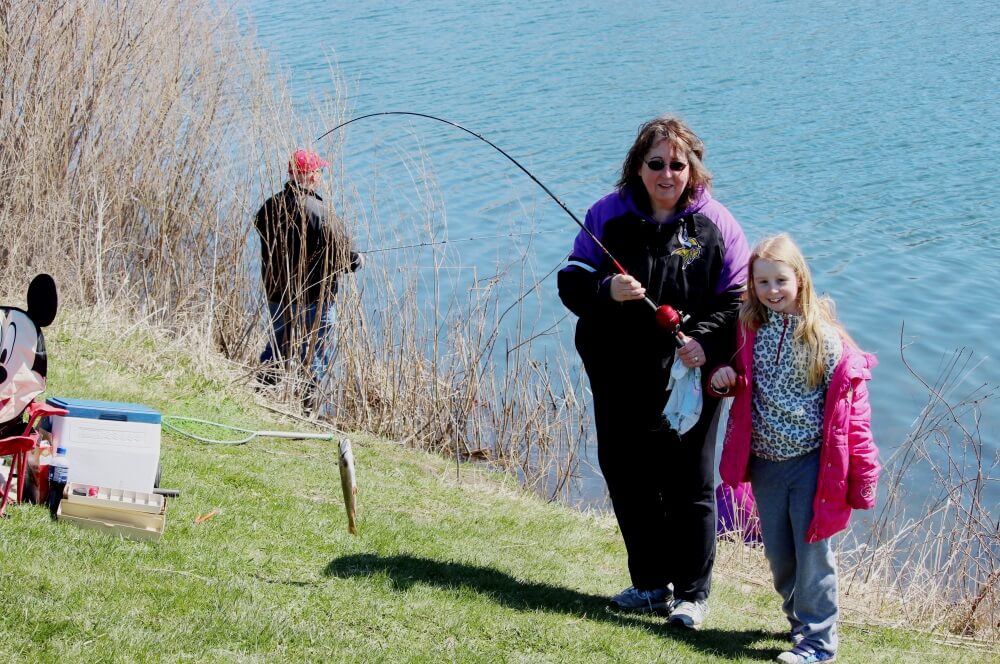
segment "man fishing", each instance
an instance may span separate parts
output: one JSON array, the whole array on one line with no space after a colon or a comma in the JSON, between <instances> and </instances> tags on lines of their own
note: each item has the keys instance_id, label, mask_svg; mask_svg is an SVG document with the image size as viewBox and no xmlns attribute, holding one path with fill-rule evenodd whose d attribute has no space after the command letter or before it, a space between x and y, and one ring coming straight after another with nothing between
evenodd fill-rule
<instances>
[{"instance_id":1,"label":"man fishing","mask_svg":"<svg viewBox=\"0 0 1000 664\"><path fill-rule=\"evenodd\" d=\"M331 351L330 337L334 318L334 299L338 289L338 274L352 272L363 266L363 255L350 249L350 240L339 219L331 213L317 190L322 182L322 169L331 165L316 153L305 149L298 149L291 156L288 166L289 179L281 191L267 199L256 214L255 225L261 239L261 271L273 332L259 359L263 366L257 380L264 384L274 384L277 379L275 363L292 358L291 349L298 348L302 365L310 368L303 396L303 405L308 410L316 410L317 389L323 384Z\"/></svg>"}]
</instances>

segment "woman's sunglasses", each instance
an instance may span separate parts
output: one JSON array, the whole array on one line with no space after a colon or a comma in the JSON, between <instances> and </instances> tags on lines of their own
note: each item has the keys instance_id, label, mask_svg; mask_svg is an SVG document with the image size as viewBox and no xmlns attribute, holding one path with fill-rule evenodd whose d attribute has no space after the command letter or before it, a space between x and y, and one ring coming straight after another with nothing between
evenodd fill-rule
<instances>
[{"instance_id":1,"label":"woman's sunglasses","mask_svg":"<svg viewBox=\"0 0 1000 664\"><path fill-rule=\"evenodd\" d=\"M668 163L659 158L654 158L645 163L650 170L657 172L662 171L665 167L674 172L681 172L687 167L687 163L675 160Z\"/></svg>"}]
</instances>

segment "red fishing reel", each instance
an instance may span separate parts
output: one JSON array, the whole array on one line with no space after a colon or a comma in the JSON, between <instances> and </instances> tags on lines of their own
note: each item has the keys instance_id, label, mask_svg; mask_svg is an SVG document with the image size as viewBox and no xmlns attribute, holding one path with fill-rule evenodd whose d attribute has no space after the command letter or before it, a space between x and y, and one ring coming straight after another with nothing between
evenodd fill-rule
<instances>
[{"instance_id":1,"label":"red fishing reel","mask_svg":"<svg viewBox=\"0 0 1000 664\"><path fill-rule=\"evenodd\" d=\"M665 304L658 306L655 310L655 318L657 325L669 333L676 334L682 323L682 317L680 313L670 305Z\"/></svg>"},{"instance_id":2,"label":"red fishing reel","mask_svg":"<svg viewBox=\"0 0 1000 664\"><path fill-rule=\"evenodd\" d=\"M673 336L676 342L678 347L683 347L687 342L680 337L680 326L689 317L667 304L656 306L646 297L648 303L653 306L655 318L657 325Z\"/></svg>"}]
</instances>

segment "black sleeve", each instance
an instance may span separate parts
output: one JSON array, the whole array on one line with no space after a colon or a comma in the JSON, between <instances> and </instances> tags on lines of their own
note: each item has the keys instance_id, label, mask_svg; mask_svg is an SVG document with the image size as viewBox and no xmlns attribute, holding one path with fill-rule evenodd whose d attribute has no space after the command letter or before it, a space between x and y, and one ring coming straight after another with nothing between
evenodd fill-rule
<instances>
[{"instance_id":1,"label":"black sleeve","mask_svg":"<svg viewBox=\"0 0 1000 664\"><path fill-rule=\"evenodd\" d=\"M705 352L706 362L709 366L728 362L731 358L736 332L736 323L743 293L742 287L715 294L706 310L711 312L694 323L685 333L698 340Z\"/></svg>"},{"instance_id":2,"label":"black sleeve","mask_svg":"<svg viewBox=\"0 0 1000 664\"><path fill-rule=\"evenodd\" d=\"M254 224L257 231L262 238L267 238L270 233L269 226L269 220L272 213L270 209L272 200L268 199L261 206L255 215Z\"/></svg>"},{"instance_id":3,"label":"black sleeve","mask_svg":"<svg viewBox=\"0 0 1000 664\"><path fill-rule=\"evenodd\" d=\"M579 265L571 264L560 271L557 276L557 281L559 296L566 307L580 318L585 318L602 313L606 313L617 304L610 296L610 285L611 275L599 270L591 272Z\"/></svg>"},{"instance_id":4,"label":"black sleeve","mask_svg":"<svg viewBox=\"0 0 1000 664\"><path fill-rule=\"evenodd\" d=\"M325 255L334 273L352 272L360 268L361 260L359 254L351 249L351 243L341 220L336 214L331 214L319 196L311 196L302 198L302 209L306 217L313 252L319 255Z\"/></svg>"}]
</instances>

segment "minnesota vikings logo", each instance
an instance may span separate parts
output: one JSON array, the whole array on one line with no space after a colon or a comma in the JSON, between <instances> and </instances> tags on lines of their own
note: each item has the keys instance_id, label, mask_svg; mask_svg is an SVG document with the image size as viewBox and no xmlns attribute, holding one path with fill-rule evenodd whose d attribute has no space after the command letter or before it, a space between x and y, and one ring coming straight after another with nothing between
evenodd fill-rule
<instances>
[{"instance_id":1,"label":"minnesota vikings logo","mask_svg":"<svg viewBox=\"0 0 1000 664\"><path fill-rule=\"evenodd\" d=\"M681 270L686 269L690 264L701 256L703 252L703 248L698 242L696 238L689 238L684 224L680 224L677 237L681 246L671 252L671 256L680 256L682 260Z\"/></svg>"}]
</instances>

